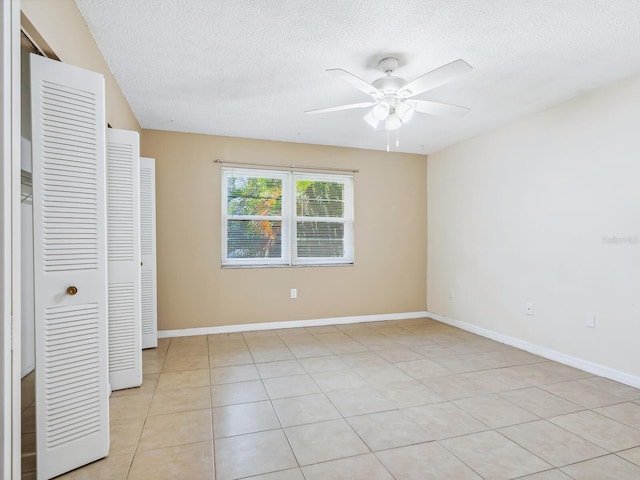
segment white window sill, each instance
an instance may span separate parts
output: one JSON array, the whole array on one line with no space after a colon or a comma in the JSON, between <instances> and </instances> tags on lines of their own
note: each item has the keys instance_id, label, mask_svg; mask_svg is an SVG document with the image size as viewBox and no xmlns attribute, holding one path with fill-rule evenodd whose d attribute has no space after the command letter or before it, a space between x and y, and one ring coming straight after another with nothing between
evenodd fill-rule
<instances>
[{"instance_id":1,"label":"white window sill","mask_svg":"<svg viewBox=\"0 0 640 480\"><path fill-rule=\"evenodd\" d=\"M294 268L317 267L350 267L355 265L354 261L349 263L330 263L308 264L287 265L281 264L240 265L221 265L221 269L245 269L268 268Z\"/></svg>"}]
</instances>

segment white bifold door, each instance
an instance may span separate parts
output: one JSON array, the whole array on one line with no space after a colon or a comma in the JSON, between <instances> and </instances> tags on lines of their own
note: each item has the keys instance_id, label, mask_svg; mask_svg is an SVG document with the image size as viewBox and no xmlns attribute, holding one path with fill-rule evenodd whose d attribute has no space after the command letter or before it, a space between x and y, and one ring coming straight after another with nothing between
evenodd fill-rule
<instances>
[{"instance_id":1,"label":"white bifold door","mask_svg":"<svg viewBox=\"0 0 640 480\"><path fill-rule=\"evenodd\" d=\"M107 129L107 233L108 279L109 380L112 391L140 386L142 382L141 321L141 284L139 178L140 171L139 150L139 132L121 130Z\"/></svg>"},{"instance_id":2,"label":"white bifold door","mask_svg":"<svg viewBox=\"0 0 640 480\"><path fill-rule=\"evenodd\" d=\"M106 456L109 450L107 318L107 275L105 155L105 132L104 81L101 75L31 54L33 186L34 286L35 294L37 479L48 479Z\"/></svg>"},{"instance_id":3,"label":"white bifold door","mask_svg":"<svg viewBox=\"0 0 640 480\"><path fill-rule=\"evenodd\" d=\"M142 348L152 348L157 347L157 295L156 262L155 179L155 159L141 157L140 162L140 203L142 270L141 274L142 288Z\"/></svg>"}]
</instances>

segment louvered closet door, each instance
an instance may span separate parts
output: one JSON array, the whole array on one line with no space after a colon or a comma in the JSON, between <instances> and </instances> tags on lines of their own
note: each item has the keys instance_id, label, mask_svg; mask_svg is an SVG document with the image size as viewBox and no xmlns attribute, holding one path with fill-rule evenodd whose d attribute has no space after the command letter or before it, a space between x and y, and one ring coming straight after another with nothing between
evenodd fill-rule
<instances>
[{"instance_id":1,"label":"louvered closet door","mask_svg":"<svg viewBox=\"0 0 640 480\"><path fill-rule=\"evenodd\" d=\"M34 242L34 268L36 357L37 478L48 479L106 456L109 449L107 322L106 204L105 177L105 136L104 81L101 75L31 54Z\"/></svg>"},{"instance_id":2,"label":"louvered closet door","mask_svg":"<svg viewBox=\"0 0 640 480\"><path fill-rule=\"evenodd\" d=\"M142 302L142 348L150 348L157 347L157 292L156 269L156 225L155 216L156 212L155 205L155 159L141 157L140 162L140 198L141 238L142 270L141 276Z\"/></svg>"},{"instance_id":3,"label":"louvered closet door","mask_svg":"<svg viewBox=\"0 0 640 480\"><path fill-rule=\"evenodd\" d=\"M141 275L139 197L139 133L132 131L107 129L107 228L108 282L109 368L109 378L111 389L116 390L140 386L142 381L141 324L141 300L140 281Z\"/></svg>"}]
</instances>

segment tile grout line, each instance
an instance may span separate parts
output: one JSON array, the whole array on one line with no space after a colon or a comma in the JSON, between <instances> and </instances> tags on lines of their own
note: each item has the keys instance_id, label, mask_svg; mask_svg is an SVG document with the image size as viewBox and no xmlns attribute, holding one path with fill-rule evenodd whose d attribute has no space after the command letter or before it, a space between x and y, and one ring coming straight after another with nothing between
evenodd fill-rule
<instances>
[{"instance_id":1,"label":"tile grout line","mask_svg":"<svg viewBox=\"0 0 640 480\"><path fill-rule=\"evenodd\" d=\"M209 341L209 337L207 334L206 338L207 344L207 371L209 382L209 404L211 423L211 438L212 460L213 465L212 466L213 478L214 480L218 478L218 475L216 457L215 427L214 420L214 410L212 394L212 390L213 386L211 376L211 346Z\"/></svg>"},{"instance_id":2,"label":"tile grout line","mask_svg":"<svg viewBox=\"0 0 640 480\"><path fill-rule=\"evenodd\" d=\"M140 444L141 439L149 416L148 414L150 410L152 402L155 397L156 392L158 383L159 382L160 374L158 374L158 379L155 384L153 389L152 396L146 411L141 431L136 442L135 448L133 450L134 452L128 467L126 478L128 479L131 474L131 471L137 455ZM164 353L163 358L162 364L160 367L160 372L161 372L165 362L167 353L170 346L172 340L169 340L169 344L166 348L167 352ZM143 375L144 378L144 372Z\"/></svg>"}]
</instances>

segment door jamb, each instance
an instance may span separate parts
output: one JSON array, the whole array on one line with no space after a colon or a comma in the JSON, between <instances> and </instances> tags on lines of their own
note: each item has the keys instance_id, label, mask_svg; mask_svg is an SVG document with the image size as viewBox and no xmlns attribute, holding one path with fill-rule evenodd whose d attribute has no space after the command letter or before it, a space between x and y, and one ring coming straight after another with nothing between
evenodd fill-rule
<instances>
[{"instance_id":1,"label":"door jamb","mask_svg":"<svg viewBox=\"0 0 640 480\"><path fill-rule=\"evenodd\" d=\"M0 254L1 258L0 283L0 305L2 320L0 328L0 405L2 416L0 420L0 472L3 478L20 478L21 462L21 403L20 368L20 176L20 0L1 2L0 19L2 30L0 41L0 54L2 62L0 73L0 102L2 109L0 120L0 147L2 151L2 162L0 170L0 184L2 191L0 198Z\"/></svg>"}]
</instances>

